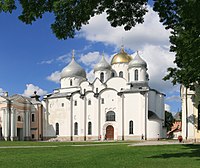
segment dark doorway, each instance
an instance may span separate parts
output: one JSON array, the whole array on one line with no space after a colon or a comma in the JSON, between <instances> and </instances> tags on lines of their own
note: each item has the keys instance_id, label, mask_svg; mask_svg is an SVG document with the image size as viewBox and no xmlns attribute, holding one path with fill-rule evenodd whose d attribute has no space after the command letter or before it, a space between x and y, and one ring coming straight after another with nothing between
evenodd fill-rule
<instances>
[{"instance_id":1,"label":"dark doorway","mask_svg":"<svg viewBox=\"0 0 200 168\"><path fill-rule=\"evenodd\" d=\"M23 141L24 140L23 137L23 129L21 128L17 128L17 136L19 141Z\"/></svg>"},{"instance_id":2,"label":"dark doorway","mask_svg":"<svg viewBox=\"0 0 200 168\"><path fill-rule=\"evenodd\" d=\"M109 140L114 140L114 127L110 125L106 127L106 139Z\"/></svg>"}]
</instances>

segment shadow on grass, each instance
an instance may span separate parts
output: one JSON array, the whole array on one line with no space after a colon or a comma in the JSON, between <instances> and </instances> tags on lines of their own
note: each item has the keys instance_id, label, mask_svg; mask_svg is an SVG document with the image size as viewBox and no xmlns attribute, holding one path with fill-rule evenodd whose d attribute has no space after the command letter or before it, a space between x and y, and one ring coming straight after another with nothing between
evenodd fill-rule
<instances>
[{"instance_id":1,"label":"shadow on grass","mask_svg":"<svg viewBox=\"0 0 200 168\"><path fill-rule=\"evenodd\" d=\"M161 158L165 159L174 158L181 158L188 157L186 158L190 157L193 158L191 157L199 158L196 160L200 160L200 145L196 144L188 144L186 145L182 145L181 148L177 148L177 152L176 153L174 152L165 153L158 155L156 155L148 157L146 158Z\"/></svg>"}]
</instances>

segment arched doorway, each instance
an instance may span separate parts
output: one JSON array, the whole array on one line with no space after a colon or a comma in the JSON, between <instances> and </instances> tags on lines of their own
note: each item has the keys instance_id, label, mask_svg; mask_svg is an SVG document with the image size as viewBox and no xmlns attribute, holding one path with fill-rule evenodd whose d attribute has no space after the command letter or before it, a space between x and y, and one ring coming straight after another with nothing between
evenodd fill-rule
<instances>
[{"instance_id":1,"label":"arched doorway","mask_svg":"<svg viewBox=\"0 0 200 168\"><path fill-rule=\"evenodd\" d=\"M106 128L106 139L109 140L114 140L114 127L110 125L109 124Z\"/></svg>"}]
</instances>

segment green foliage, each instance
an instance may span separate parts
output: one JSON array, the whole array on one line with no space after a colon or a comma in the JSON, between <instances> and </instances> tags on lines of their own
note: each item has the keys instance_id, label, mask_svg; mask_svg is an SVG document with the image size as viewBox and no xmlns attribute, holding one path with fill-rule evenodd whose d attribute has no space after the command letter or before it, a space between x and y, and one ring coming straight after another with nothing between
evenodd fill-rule
<instances>
[{"instance_id":1,"label":"green foliage","mask_svg":"<svg viewBox=\"0 0 200 168\"><path fill-rule=\"evenodd\" d=\"M174 122L175 121L173 116L172 113L171 113L167 111L165 111L165 125L167 129L167 131L170 131L172 126Z\"/></svg>"},{"instance_id":2,"label":"green foliage","mask_svg":"<svg viewBox=\"0 0 200 168\"><path fill-rule=\"evenodd\" d=\"M200 8L200 4L198 0L155 0L154 10L158 12L160 17L160 21L166 26L166 29L171 29L171 34L170 38L171 46L170 51L174 52L176 53L175 62L178 68L168 68L168 75L164 76L164 80L168 80L171 79L173 84L177 84L178 83L183 84L186 88L195 89L194 85L200 83L200 67L199 69L200 60L200 12L199 14Z\"/></svg>"},{"instance_id":3,"label":"green foliage","mask_svg":"<svg viewBox=\"0 0 200 168\"><path fill-rule=\"evenodd\" d=\"M53 13L55 17L55 22L51 26L54 33L58 39L63 39L72 38L75 36L75 32L80 30L83 25L87 24L91 17L105 12L107 13L107 19L113 27L123 26L125 30L129 30L133 27L138 23L143 23L144 20L143 17L147 11L146 7L147 5L147 0L19 0L22 7L22 12L18 19L27 24L31 24L39 18L42 18L46 12ZM12 12L16 7L14 0L0 0L0 12Z\"/></svg>"}]
</instances>

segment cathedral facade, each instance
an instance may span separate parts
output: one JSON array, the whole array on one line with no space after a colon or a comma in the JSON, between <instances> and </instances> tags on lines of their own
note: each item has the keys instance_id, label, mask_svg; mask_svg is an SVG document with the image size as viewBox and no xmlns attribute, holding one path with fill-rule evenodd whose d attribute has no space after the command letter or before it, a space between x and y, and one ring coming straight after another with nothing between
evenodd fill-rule
<instances>
[{"instance_id":1,"label":"cathedral facade","mask_svg":"<svg viewBox=\"0 0 200 168\"><path fill-rule=\"evenodd\" d=\"M55 89L53 93L44 96L42 103L44 108L43 115L43 139L48 139L55 138L55 140L77 141L92 140L130 140L153 139L164 138L166 134L164 124L165 120L164 109L164 95L156 90L150 88L148 84L149 78L147 71L147 64L138 54L133 58L124 51L124 47L120 49L122 50L112 58L111 63L108 63L103 56L100 62L94 66L95 80L91 83L87 80L85 71L75 60L74 54L70 63L62 70L60 82L61 86L59 89Z\"/></svg>"}]
</instances>

